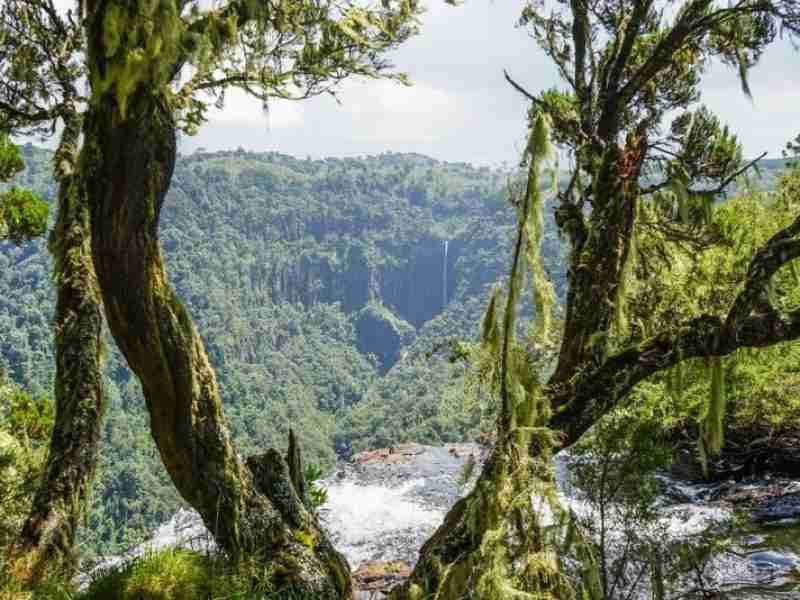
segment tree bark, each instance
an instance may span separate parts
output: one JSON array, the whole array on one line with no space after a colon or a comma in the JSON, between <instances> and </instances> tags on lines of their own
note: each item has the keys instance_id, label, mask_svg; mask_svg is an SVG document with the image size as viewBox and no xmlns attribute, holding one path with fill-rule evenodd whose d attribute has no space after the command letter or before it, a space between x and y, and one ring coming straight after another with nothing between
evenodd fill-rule
<instances>
[{"instance_id":1,"label":"tree bark","mask_svg":"<svg viewBox=\"0 0 800 600\"><path fill-rule=\"evenodd\" d=\"M69 572L74 568L73 547L80 516L86 505L98 460L101 428L106 406L102 372L102 308L91 256L89 212L82 184L78 175L68 174L60 178L57 221L50 240L50 250L53 255L57 295L55 319L56 378L55 389L55 420L44 474L18 542L11 550L17 572L24 579L34 582L49 572ZM73 151L80 131L79 120L73 117L66 125L62 145ZM56 152L55 161L67 160L70 171L75 165L61 152Z\"/></svg>"},{"instance_id":2,"label":"tree bark","mask_svg":"<svg viewBox=\"0 0 800 600\"><path fill-rule=\"evenodd\" d=\"M564 329L557 367L549 383L560 384L568 382L580 369L599 365L606 358L608 337L613 320L622 273L629 252L631 236L634 226L637 197L634 184L642 156L638 157L633 172L625 172L625 153L636 152L636 147L629 148L624 152L613 145L604 157L604 164L594 186L593 212L589 224L588 235L572 248L568 278L568 288Z\"/></svg>"},{"instance_id":3,"label":"tree bark","mask_svg":"<svg viewBox=\"0 0 800 600\"><path fill-rule=\"evenodd\" d=\"M87 189L91 201L93 254L110 330L132 370L140 378L150 416L151 431L166 469L182 497L197 510L222 550L235 559L257 554L270 562L273 587L322 600L352 597L349 567L343 557L334 550L314 517L307 510L292 483L291 472L283 457L275 449L246 461L236 452L226 424L216 377L192 319L167 280L157 233L159 217L176 159L175 123L165 98L141 87L130 99L125 120L120 118L112 95L97 100L89 110L85 135Z\"/></svg>"},{"instance_id":4,"label":"tree bark","mask_svg":"<svg viewBox=\"0 0 800 600\"><path fill-rule=\"evenodd\" d=\"M389 600L506 600L519 597L533 597L543 600L570 600L575 597L574 591L561 570L557 549L543 529L539 512L540 506L532 506L531 495L541 493L543 488L531 483L553 482L549 464L549 443L535 436L527 437L518 430L513 430L501 438L488 459L472 491L454 505L446 515L443 523L421 548L419 558L409 579L392 590Z\"/></svg>"}]
</instances>

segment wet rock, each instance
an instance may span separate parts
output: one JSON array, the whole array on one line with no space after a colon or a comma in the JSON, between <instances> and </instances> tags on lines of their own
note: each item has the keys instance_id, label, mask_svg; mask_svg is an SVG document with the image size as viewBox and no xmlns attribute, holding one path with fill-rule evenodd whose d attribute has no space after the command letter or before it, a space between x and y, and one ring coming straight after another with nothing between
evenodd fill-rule
<instances>
[{"instance_id":1,"label":"wet rock","mask_svg":"<svg viewBox=\"0 0 800 600\"><path fill-rule=\"evenodd\" d=\"M383 462L391 454L391 450L387 448L380 449L360 452L354 455L352 461L356 464L365 464L373 462Z\"/></svg>"},{"instance_id":2,"label":"wet rock","mask_svg":"<svg viewBox=\"0 0 800 600\"><path fill-rule=\"evenodd\" d=\"M753 553L749 555L749 559L754 563L756 567L760 569L779 570L784 571L794 569L800 566L800 559L792 553L786 553L770 550L766 550Z\"/></svg>"},{"instance_id":3,"label":"wet rock","mask_svg":"<svg viewBox=\"0 0 800 600\"><path fill-rule=\"evenodd\" d=\"M408 578L411 573L411 566L407 563L403 561L370 561L361 563L357 569L353 572L354 586L358 591L379 591L384 592Z\"/></svg>"},{"instance_id":4,"label":"wet rock","mask_svg":"<svg viewBox=\"0 0 800 600\"><path fill-rule=\"evenodd\" d=\"M794 492L781 495L776 495L764 498L760 502L758 508L753 511L753 519L757 522L761 523L782 521L788 519L797 519L800 515L800 492Z\"/></svg>"},{"instance_id":5,"label":"wet rock","mask_svg":"<svg viewBox=\"0 0 800 600\"><path fill-rule=\"evenodd\" d=\"M391 450L393 454L401 454L408 457L415 456L424 453L426 450L426 446L414 443L405 443L392 448Z\"/></svg>"},{"instance_id":6,"label":"wet rock","mask_svg":"<svg viewBox=\"0 0 800 600\"><path fill-rule=\"evenodd\" d=\"M361 452L353 456L352 461L355 464L361 465L373 463L387 464L389 465L407 463L412 457L420 455L426 452L429 447L413 443L406 443L391 447L372 450Z\"/></svg>"},{"instance_id":7,"label":"wet rock","mask_svg":"<svg viewBox=\"0 0 800 600\"><path fill-rule=\"evenodd\" d=\"M753 546L759 546L763 544L766 540L765 536L759 535L748 535L741 540L741 544L746 547Z\"/></svg>"}]
</instances>

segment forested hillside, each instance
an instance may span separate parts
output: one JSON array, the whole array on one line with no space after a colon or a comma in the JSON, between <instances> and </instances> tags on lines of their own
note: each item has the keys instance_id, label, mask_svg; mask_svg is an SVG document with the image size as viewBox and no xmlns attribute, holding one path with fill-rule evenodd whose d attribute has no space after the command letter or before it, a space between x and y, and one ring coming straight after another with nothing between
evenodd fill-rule
<instances>
[{"instance_id":1,"label":"forested hillside","mask_svg":"<svg viewBox=\"0 0 800 600\"><path fill-rule=\"evenodd\" d=\"M285 155L230 152L180 158L166 206L161 236L171 276L197 323L218 373L233 431L246 454L285 445L290 424L301 433L309 460L329 467L335 453L411 440L433 442L458 440L477 433L481 408L465 414L461 399L460 366L448 363L446 352L433 352L445 339L474 337L490 288L505 271L515 217L504 196L507 173L460 164L441 163L422 156L390 154L360 159L299 160ZM87 536L92 546L107 552L119 549L168 516L178 503L149 435L142 393L108 336L106 369L111 406L104 431L103 454ZM54 374L51 321L54 297L45 239L18 248L5 244L0 255L0 364L11 380L41 396L50 396ZM23 149L28 169L21 175L23 184L52 199L48 152L29 146ZM543 252L556 281L563 282L562 249L551 223Z\"/></svg>"},{"instance_id":2,"label":"forested hillside","mask_svg":"<svg viewBox=\"0 0 800 600\"><path fill-rule=\"evenodd\" d=\"M302 160L279 154L256 154L239 152L199 153L179 159L165 211L161 237L171 276L197 323L218 373L234 435L246 453L285 445L290 424L301 433L310 462L330 467L338 453L408 441L439 443L472 437L478 432L482 407L464 411L461 365L449 363L446 351L436 351L447 339L474 339L492 285L505 275L515 216L505 197L508 173L461 164L443 163L418 155L389 154L359 159ZM85 537L87 547L108 553L125 547L170 515L180 501L165 473L150 437L141 390L107 335L106 373L111 405L104 431L103 456ZM54 296L45 239L18 248L6 243L0 249L0 366L13 381L43 398L51 394L54 372L51 320ZM23 148L27 166L20 182L51 200L55 189L49 175L50 153L29 145ZM563 293L565 251L548 210L543 255L560 297ZM784 161L766 161L758 187L771 186Z\"/></svg>"}]
</instances>

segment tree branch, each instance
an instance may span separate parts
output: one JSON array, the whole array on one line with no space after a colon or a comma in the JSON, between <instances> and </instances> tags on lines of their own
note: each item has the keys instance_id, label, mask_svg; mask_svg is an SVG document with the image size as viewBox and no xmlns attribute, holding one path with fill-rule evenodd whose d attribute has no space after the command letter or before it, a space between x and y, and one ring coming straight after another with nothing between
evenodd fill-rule
<instances>
[{"instance_id":1,"label":"tree branch","mask_svg":"<svg viewBox=\"0 0 800 600\"><path fill-rule=\"evenodd\" d=\"M524 88L513 79L512 79L510 75L506 69L504 69L503 72L506 80L513 88L519 92L529 100L540 108L544 107L543 103Z\"/></svg>"},{"instance_id":2,"label":"tree branch","mask_svg":"<svg viewBox=\"0 0 800 600\"><path fill-rule=\"evenodd\" d=\"M768 154L764 151L762 154L745 164L744 166L728 176L715 188L704 190L697 190L691 189L687 190L690 195L714 195L722 193L735 179L753 167ZM640 189L640 195L646 195L654 193L669 186L673 180L669 179L656 184Z\"/></svg>"},{"instance_id":3,"label":"tree branch","mask_svg":"<svg viewBox=\"0 0 800 600\"><path fill-rule=\"evenodd\" d=\"M728 355L740 348L752 348L765 347L800 338L800 307L784 315L773 309L765 313L754 314L754 310L771 278L783 265L800 257L800 215L792 224L775 234L751 259L744 287L735 300L725 320L715 315L702 315L611 356L592 372L578 375L570 384L548 389L555 412L550 425L564 432L565 446L574 443L600 418L614 408L639 383L648 377L690 358Z\"/></svg>"}]
</instances>

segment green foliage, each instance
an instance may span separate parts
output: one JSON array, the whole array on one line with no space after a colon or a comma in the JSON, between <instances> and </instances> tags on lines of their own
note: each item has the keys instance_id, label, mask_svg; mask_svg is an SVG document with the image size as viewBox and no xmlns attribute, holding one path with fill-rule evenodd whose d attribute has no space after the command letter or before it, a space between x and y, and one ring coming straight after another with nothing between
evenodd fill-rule
<instances>
[{"instance_id":1,"label":"green foliage","mask_svg":"<svg viewBox=\"0 0 800 600\"><path fill-rule=\"evenodd\" d=\"M49 210L47 204L31 191L15 187L5 190L0 190L0 240L7 239L19 245L43 234L46 228ZM8 181L24 168L23 158L19 150L8 138L4 133L0 132L0 184Z\"/></svg>"},{"instance_id":2,"label":"green foliage","mask_svg":"<svg viewBox=\"0 0 800 600\"><path fill-rule=\"evenodd\" d=\"M33 587L21 584L18 580L4 571L4 556L0 556L0 599L5 600L75 600L75 590L72 584L64 581L62 577L46 577Z\"/></svg>"},{"instance_id":3,"label":"green foliage","mask_svg":"<svg viewBox=\"0 0 800 600\"><path fill-rule=\"evenodd\" d=\"M783 156L791 161L790 166L793 166L797 164L796 162L800 157L800 133L794 139L787 142L786 147L783 151Z\"/></svg>"},{"instance_id":4,"label":"green foliage","mask_svg":"<svg viewBox=\"0 0 800 600\"><path fill-rule=\"evenodd\" d=\"M16 538L28 513L38 481L44 468L48 442L53 423L52 409L49 400L34 397L8 381L0 370L0 491L0 578L0 598L4 598L4 593L17 592L21 594L23 590L15 588L16 584L5 563L9 546ZM52 590L48 584L41 589L43 594L32 598L47 597L43 592Z\"/></svg>"},{"instance_id":5,"label":"green foliage","mask_svg":"<svg viewBox=\"0 0 800 600\"><path fill-rule=\"evenodd\" d=\"M800 171L794 169L780 175L778 189L771 193L751 191L716 205L710 226L715 235L704 248L671 237L665 231L654 228L644 230L637 255L631 305L634 341L659 331L663 324L680 321L703 314L715 315L724 318L747 273L753 253L775 233L796 218L800 200ZM719 358L686 361L656 379L658 390L650 399L672 409L664 412L664 426L678 428L698 429L700 458L713 458L721 449L726 429L734 435L761 432L771 435L800 427L800 398L796 392L799 343L791 342L766 348L740 350L724 361ZM800 305L800 291L795 260L783 267L773 278L770 303L779 311L788 312Z\"/></svg>"},{"instance_id":6,"label":"green foliage","mask_svg":"<svg viewBox=\"0 0 800 600\"><path fill-rule=\"evenodd\" d=\"M27 190L13 188L0 195L0 220L4 228L3 236L17 244L21 244L43 234L46 227L49 210L47 204L42 201L34 194Z\"/></svg>"},{"instance_id":7,"label":"green foliage","mask_svg":"<svg viewBox=\"0 0 800 600\"><path fill-rule=\"evenodd\" d=\"M65 597L71 600L308 600L307 596L297 594L290 589L276 589L269 582L273 580L274 563L267 558L252 556L237 562L231 562L220 556L211 556L180 549L166 549L146 554L123 565L98 572L85 590Z\"/></svg>"},{"instance_id":8,"label":"green foliage","mask_svg":"<svg viewBox=\"0 0 800 600\"><path fill-rule=\"evenodd\" d=\"M113 568L96 576L85 591L76 595L75 600L246 600L253 600L264 597L258 587L248 576L245 569L223 563L222 560L184 550L168 549L143 556L121 567Z\"/></svg>"},{"instance_id":9,"label":"green foliage","mask_svg":"<svg viewBox=\"0 0 800 600\"><path fill-rule=\"evenodd\" d=\"M324 469L318 465L306 463L304 467L304 476L309 493L312 509L316 510L326 503L328 497L327 490L318 483L321 478L325 475Z\"/></svg>"},{"instance_id":10,"label":"green foliage","mask_svg":"<svg viewBox=\"0 0 800 600\"><path fill-rule=\"evenodd\" d=\"M476 340L476 324L485 308L485 294L506 270L499 248L509 248L514 216L502 199L505 174L490 169L443 163L417 155L390 154L364 159L298 160L284 155L228 152L182 157L177 163L160 233L170 275L195 319L215 367L236 443L245 455L285 446L290 425L300 435L305 460L327 470L333 465L335 454L410 441L437 443L462 441L491 426L495 406L485 397L464 411L463 364L449 362L447 352L433 351L446 339ZM118 553L136 543L155 526L168 519L180 503L149 434L142 392L110 340L106 369L109 410L103 432L103 451L80 544L87 552ZM0 366L37 398L52 390L54 367L50 319L54 300L50 258L41 239L22 247L0 246ZM406 330L396 356L381 367L359 350L357 315L373 300ZM52 200L51 153L26 145L20 149L28 167L14 182ZM542 257L558 288L563 290L563 249L546 213ZM443 239L450 240L447 305L442 304ZM523 303L523 313L530 314L530 303Z\"/></svg>"},{"instance_id":11,"label":"green foliage","mask_svg":"<svg viewBox=\"0 0 800 600\"><path fill-rule=\"evenodd\" d=\"M352 75L374 78L387 78L407 83L405 76L393 70L383 55L416 33L420 6L413 0L386 1L379 7L368 7L356 2L279 1L267 5L256 0L231 0L224 5L201 11L199 3L186 4L177 0L141 0L135 3L113 0L98 11L87 12L88 26L101 33L86 46L93 102L112 97L118 119L126 119L129 101L138 90L145 89L165 97L184 132L194 134L205 120L208 109L212 104L223 104L226 90L237 88L267 104L274 98L302 99L323 93L334 92L341 81Z\"/></svg>"},{"instance_id":12,"label":"green foliage","mask_svg":"<svg viewBox=\"0 0 800 600\"><path fill-rule=\"evenodd\" d=\"M24 162L18 147L11 142L6 134L0 132L0 182L4 182L10 179L24 169Z\"/></svg>"},{"instance_id":13,"label":"green foliage","mask_svg":"<svg viewBox=\"0 0 800 600\"><path fill-rule=\"evenodd\" d=\"M342 453L412 441L435 444L469 439L493 426L497 400L460 359L451 363L447 340L459 339L462 347L473 349L492 289L508 268L504 261L515 231L514 214L503 199L506 173L439 162L416 155L389 154L366 159L297 160L286 156L229 152L182 157L178 162L161 233L169 271L203 335L219 377L233 434L245 455L284 445L290 425L300 434L306 460L327 470L334 463L334 448ZM110 341L106 373L110 407L103 433L103 453L81 542L85 550L107 554L123 551L171 515L180 503L151 440L141 390ZM54 373L50 321L53 300L49 257L41 239L19 248L7 244L0 253L0 365L36 399L51 391ZM761 350L764 361L726 363L729 409L743 425L800 414L786 369L800 362L787 346ZM373 298L416 330L384 374L358 348L354 316ZM703 293L702 273L691 279L688 259L680 253L672 293L655 286L652 299L633 283L630 293L632 334L652 315L668 321L695 308L680 295ZM14 182L52 199L51 154L30 146L20 148L28 168ZM565 253L546 202L541 258L563 298ZM672 426L698 418L709 393L708 380L687 365L681 416L670 417ZM450 239L449 302L441 306L442 239ZM737 200L747 245L747 222L760 212ZM758 228L779 226L773 215L765 212L756 220ZM502 324L504 299L497 295L494 331ZM520 308L524 318L534 313L527 292ZM494 359L474 364L474 368L497 368ZM741 397L746 386L752 390L748 404L737 400ZM649 253L652 243L644 236L640 251ZM717 260L712 254L704 265L713 270ZM777 179L771 169L764 170L769 182ZM787 179L782 189L789 190L795 179ZM651 305L659 293L664 303ZM476 388L464 391L465 380Z\"/></svg>"}]
</instances>

